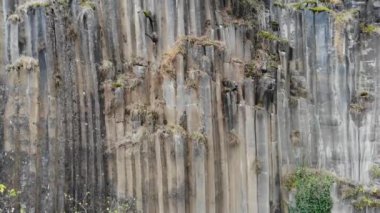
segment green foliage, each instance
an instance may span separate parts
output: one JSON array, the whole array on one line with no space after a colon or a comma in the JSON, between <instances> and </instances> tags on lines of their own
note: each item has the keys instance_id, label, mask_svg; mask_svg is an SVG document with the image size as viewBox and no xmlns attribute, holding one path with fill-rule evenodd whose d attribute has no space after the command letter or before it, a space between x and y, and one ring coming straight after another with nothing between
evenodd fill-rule
<instances>
[{"instance_id":1,"label":"green foliage","mask_svg":"<svg viewBox=\"0 0 380 213\"><path fill-rule=\"evenodd\" d=\"M292 3L288 4L289 7L294 9L297 10L302 10L307 9L310 5L317 6L317 4L318 2L314 0L304 0L306 1L301 1L296 3Z\"/></svg>"},{"instance_id":2,"label":"green foliage","mask_svg":"<svg viewBox=\"0 0 380 213\"><path fill-rule=\"evenodd\" d=\"M144 10L142 11L144 15L144 16L148 18L152 18L152 12L149 10Z\"/></svg>"},{"instance_id":3,"label":"green foliage","mask_svg":"<svg viewBox=\"0 0 380 213\"><path fill-rule=\"evenodd\" d=\"M371 198L367 196L362 196L357 200L353 202L353 206L357 209L362 210L368 207L375 208L376 208L380 207L380 200Z\"/></svg>"},{"instance_id":4,"label":"green foliage","mask_svg":"<svg viewBox=\"0 0 380 213\"><path fill-rule=\"evenodd\" d=\"M112 88L116 89L117 88L123 88L124 86L122 83L118 82L113 82L112 84Z\"/></svg>"},{"instance_id":5,"label":"green foliage","mask_svg":"<svg viewBox=\"0 0 380 213\"><path fill-rule=\"evenodd\" d=\"M344 185L343 184L341 191L342 200L343 199L352 199L352 198L356 199L357 196L365 192L364 187L361 185L352 187Z\"/></svg>"},{"instance_id":6,"label":"green foliage","mask_svg":"<svg viewBox=\"0 0 380 213\"><path fill-rule=\"evenodd\" d=\"M105 208L105 213L125 213L123 212L133 213L137 212L136 207L136 202L134 198L126 199L117 199L110 197L105 198L105 199L103 204ZM70 207L70 212L88 212L90 208L91 207L89 202L87 201L90 194L91 193L87 192L82 200L75 199L75 198L67 194L64 194L65 202L71 205L73 207Z\"/></svg>"},{"instance_id":7,"label":"green foliage","mask_svg":"<svg viewBox=\"0 0 380 213\"><path fill-rule=\"evenodd\" d=\"M324 4L317 4L319 3L315 0L307 0L303 1L295 3L291 3L286 6L292 8L295 10L304 10L306 9L311 11L315 13L326 12L333 12L331 9Z\"/></svg>"},{"instance_id":8,"label":"green foliage","mask_svg":"<svg viewBox=\"0 0 380 213\"><path fill-rule=\"evenodd\" d=\"M262 11L264 8L264 6L262 2L258 0L240 0L240 8L243 9L244 15L245 16L248 18L252 18L252 15L254 15L249 13L257 13L258 11Z\"/></svg>"},{"instance_id":9,"label":"green foliage","mask_svg":"<svg viewBox=\"0 0 380 213\"><path fill-rule=\"evenodd\" d=\"M4 184L0 184L0 193L3 194L7 188Z\"/></svg>"},{"instance_id":10,"label":"green foliage","mask_svg":"<svg viewBox=\"0 0 380 213\"><path fill-rule=\"evenodd\" d=\"M333 205L332 199L330 195L330 189L334 179L332 176L304 168L298 168L294 175L292 175L290 180L286 182L287 187L296 189L296 196L295 194L296 203L295 207L290 207L290 212L297 213L326 213L330 212Z\"/></svg>"},{"instance_id":11,"label":"green foliage","mask_svg":"<svg viewBox=\"0 0 380 213\"><path fill-rule=\"evenodd\" d=\"M361 28L361 32L367 34L380 33L380 28L374 25L370 24L361 24L360 27Z\"/></svg>"},{"instance_id":12,"label":"green foliage","mask_svg":"<svg viewBox=\"0 0 380 213\"><path fill-rule=\"evenodd\" d=\"M50 3L49 2L37 1L36 2L32 2L28 5L33 8L42 7L46 7L50 6Z\"/></svg>"},{"instance_id":13,"label":"green foliage","mask_svg":"<svg viewBox=\"0 0 380 213\"><path fill-rule=\"evenodd\" d=\"M258 32L258 37L264 40L271 41L275 41L280 43L281 44L287 44L288 42L288 41L279 37L271 32L267 31L263 31L265 30Z\"/></svg>"},{"instance_id":14,"label":"green foliage","mask_svg":"<svg viewBox=\"0 0 380 213\"><path fill-rule=\"evenodd\" d=\"M273 6L278 7L282 9L285 9L286 7L286 5L280 1L275 1L273 4Z\"/></svg>"},{"instance_id":15,"label":"green foliage","mask_svg":"<svg viewBox=\"0 0 380 213\"><path fill-rule=\"evenodd\" d=\"M8 212L13 213L11 212L16 212L15 206L16 206L20 192L15 189L7 187L5 184L0 183L0 212ZM21 212L25 212L24 208L19 211Z\"/></svg>"},{"instance_id":16,"label":"green foliage","mask_svg":"<svg viewBox=\"0 0 380 213\"><path fill-rule=\"evenodd\" d=\"M380 178L380 167L378 165L374 165L370 168L370 172L369 170L371 178L376 179Z\"/></svg>"},{"instance_id":17,"label":"green foliage","mask_svg":"<svg viewBox=\"0 0 380 213\"><path fill-rule=\"evenodd\" d=\"M271 21L270 24L273 31L278 31L280 26L278 22L274 21Z\"/></svg>"},{"instance_id":18,"label":"green foliage","mask_svg":"<svg viewBox=\"0 0 380 213\"><path fill-rule=\"evenodd\" d=\"M69 1L67 0L59 0L57 1L58 3L59 4L66 7L69 6Z\"/></svg>"},{"instance_id":19,"label":"green foliage","mask_svg":"<svg viewBox=\"0 0 380 213\"><path fill-rule=\"evenodd\" d=\"M251 78L260 77L262 74L261 73L257 71L257 68L254 62L252 60L252 62L245 64L244 69L246 79L247 78Z\"/></svg>"},{"instance_id":20,"label":"green foliage","mask_svg":"<svg viewBox=\"0 0 380 213\"><path fill-rule=\"evenodd\" d=\"M351 21L355 18L355 16L359 14L359 9L355 8L356 9L351 9L345 10L338 12L337 12L333 14L335 18L335 22L338 24L346 24Z\"/></svg>"},{"instance_id":21,"label":"green foliage","mask_svg":"<svg viewBox=\"0 0 380 213\"><path fill-rule=\"evenodd\" d=\"M315 13L327 12L331 12L332 10L325 6L318 6L314 7L308 9Z\"/></svg>"},{"instance_id":22,"label":"green foliage","mask_svg":"<svg viewBox=\"0 0 380 213\"><path fill-rule=\"evenodd\" d=\"M281 39L279 37L272 33L267 31L260 31L258 34L259 37L266 40L273 41L280 41Z\"/></svg>"},{"instance_id":23,"label":"green foliage","mask_svg":"<svg viewBox=\"0 0 380 213\"><path fill-rule=\"evenodd\" d=\"M96 9L96 4L90 0L81 0L80 2L80 6L85 7L83 8L88 8L94 10Z\"/></svg>"},{"instance_id":24,"label":"green foliage","mask_svg":"<svg viewBox=\"0 0 380 213\"><path fill-rule=\"evenodd\" d=\"M133 198L126 199L122 199L116 200L118 199L107 198L106 201L107 204L106 213L125 213L123 212L133 213L137 212L136 204L136 200Z\"/></svg>"},{"instance_id":25,"label":"green foliage","mask_svg":"<svg viewBox=\"0 0 380 213\"><path fill-rule=\"evenodd\" d=\"M373 208L379 208L380 206L380 200L378 199L380 196L380 189L376 187L368 188L365 189L364 186L360 185L356 185L344 183L340 183L340 192L342 199L347 200L349 199L354 207L359 210L362 210L368 207Z\"/></svg>"},{"instance_id":26,"label":"green foliage","mask_svg":"<svg viewBox=\"0 0 380 213\"><path fill-rule=\"evenodd\" d=\"M205 135L200 132L193 132L190 136L190 138L192 141L200 143L205 144L207 143L207 139Z\"/></svg>"},{"instance_id":27,"label":"green foliage","mask_svg":"<svg viewBox=\"0 0 380 213\"><path fill-rule=\"evenodd\" d=\"M238 8L234 8L233 13L236 17L241 18L242 18L247 21L247 24L252 27L254 27L258 25L257 19L258 14L265 10L265 8L264 4L262 0L239 0L238 4L234 5Z\"/></svg>"}]
</instances>

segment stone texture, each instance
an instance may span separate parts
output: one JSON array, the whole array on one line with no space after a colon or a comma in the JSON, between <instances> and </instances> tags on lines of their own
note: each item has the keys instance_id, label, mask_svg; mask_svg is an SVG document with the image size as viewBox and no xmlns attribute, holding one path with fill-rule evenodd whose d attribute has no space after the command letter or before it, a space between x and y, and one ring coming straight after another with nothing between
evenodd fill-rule
<instances>
[{"instance_id":1,"label":"stone texture","mask_svg":"<svg viewBox=\"0 0 380 213\"><path fill-rule=\"evenodd\" d=\"M342 27L337 25L333 13L314 13L308 10L296 11L274 6L274 1L265 1L265 9L258 10L256 27L252 28L236 17L243 15L239 0L140 0L48 1L24 1L4 0L1 21L1 46L5 54L0 59L3 68L0 75L0 175L0 180L23 192L20 200L21 206L29 212L69 212L76 205L68 197L87 204L87 212L104 212L104 201L111 197L119 200L132 199L138 212L287 212L286 203L289 196L281 186L285 174L300 165L327 170L358 184L375 185L369 174L370 167L380 163L379 128L380 43L378 34L367 35L360 32L360 22L378 24L379 1L357 2L345 2L344 7L360 8L360 15ZM279 23L278 36L289 42L285 44L260 38L257 33L262 30L270 30L271 22ZM349 203L342 201L333 189L334 207L332 212L357 212ZM263 72L261 78L247 76L247 66L256 56ZM151 10L155 21L151 24L139 10ZM158 43L153 42L147 35L158 34ZM275 58L275 67L271 62L271 57ZM377 212L375 208L365 212Z\"/></svg>"}]
</instances>

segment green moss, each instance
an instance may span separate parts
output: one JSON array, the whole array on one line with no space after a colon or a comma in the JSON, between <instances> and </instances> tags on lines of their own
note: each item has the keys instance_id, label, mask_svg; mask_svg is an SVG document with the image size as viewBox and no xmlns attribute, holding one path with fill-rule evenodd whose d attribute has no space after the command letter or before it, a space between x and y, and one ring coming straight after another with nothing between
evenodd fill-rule
<instances>
[{"instance_id":1,"label":"green moss","mask_svg":"<svg viewBox=\"0 0 380 213\"><path fill-rule=\"evenodd\" d=\"M315 171L305 168L299 168L290 178L286 184L288 188L296 188L295 201L295 206L289 208L289 212L303 212L324 213L328 213L332 210L333 203L332 199L330 195L330 190L331 186L334 181L334 177L325 173L319 171Z\"/></svg>"},{"instance_id":2,"label":"green moss","mask_svg":"<svg viewBox=\"0 0 380 213\"><path fill-rule=\"evenodd\" d=\"M370 24L361 24L360 26L361 32L367 34L378 33L380 32L380 28L374 25Z\"/></svg>"},{"instance_id":3,"label":"green moss","mask_svg":"<svg viewBox=\"0 0 380 213\"><path fill-rule=\"evenodd\" d=\"M124 86L122 83L118 82L113 82L112 84L112 88L116 89L117 88L123 88Z\"/></svg>"},{"instance_id":4,"label":"green moss","mask_svg":"<svg viewBox=\"0 0 380 213\"><path fill-rule=\"evenodd\" d=\"M261 32L257 32L259 33L257 34L259 38L270 41L276 41L281 43L282 44L287 44L288 42L287 40L283 39L282 39L276 35L271 32L267 31L259 31Z\"/></svg>"},{"instance_id":5,"label":"green moss","mask_svg":"<svg viewBox=\"0 0 380 213\"><path fill-rule=\"evenodd\" d=\"M29 7L37 8L38 7L46 7L50 6L50 2L33 2L29 4Z\"/></svg>"},{"instance_id":6,"label":"green moss","mask_svg":"<svg viewBox=\"0 0 380 213\"><path fill-rule=\"evenodd\" d=\"M90 0L81 0L80 5L80 6L94 10L96 9L96 4Z\"/></svg>"},{"instance_id":7,"label":"green moss","mask_svg":"<svg viewBox=\"0 0 380 213\"><path fill-rule=\"evenodd\" d=\"M331 12L332 10L325 6L318 6L314 7L308 9L315 13L327 12Z\"/></svg>"},{"instance_id":8,"label":"green moss","mask_svg":"<svg viewBox=\"0 0 380 213\"><path fill-rule=\"evenodd\" d=\"M207 139L205 135L199 132L193 132L192 134L191 132L190 138L192 141L200 143L205 144L207 143Z\"/></svg>"}]
</instances>

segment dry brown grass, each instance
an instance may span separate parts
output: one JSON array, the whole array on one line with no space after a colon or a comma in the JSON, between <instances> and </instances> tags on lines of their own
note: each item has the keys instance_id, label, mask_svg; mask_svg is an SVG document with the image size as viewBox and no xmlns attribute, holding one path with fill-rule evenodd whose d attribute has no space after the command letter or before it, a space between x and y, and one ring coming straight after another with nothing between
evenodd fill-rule
<instances>
[{"instance_id":1,"label":"dry brown grass","mask_svg":"<svg viewBox=\"0 0 380 213\"><path fill-rule=\"evenodd\" d=\"M202 143L202 144L206 145L207 143L207 137L203 134L200 132L194 132L192 133L191 133L189 137L192 142Z\"/></svg>"},{"instance_id":2,"label":"dry brown grass","mask_svg":"<svg viewBox=\"0 0 380 213\"><path fill-rule=\"evenodd\" d=\"M27 70L28 71L36 71L39 67L39 62L35 59L31 57L23 56L19 57L16 62L10 65L7 65L6 69L8 72L15 71Z\"/></svg>"},{"instance_id":3,"label":"dry brown grass","mask_svg":"<svg viewBox=\"0 0 380 213\"><path fill-rule=\"evenodd\" d=\"M212 46L216 48L221 51L223 51L225 46L222 42L208 38L207 36L198 37L194 36L185 36L180 38L175 42L174 46L165 53L162 59L160 67L160 71L169 75L170 77L175 78L175 76L174 61L177 55L184 55L186 52L186 46L187 44L191 45Z\"/></svg>"},{"instance_id":4,"label":"dry brown grass","mask_svg":"<svg viewBox=\"0 0 380 213\"><path fill-rule=\"evenodd\" d=\"M9 15L7 20L11 22L16 23L21 21L21 18L19 14L15 13L10 15Z\"/></svg>"},{"instance_id":5,"label":"dry brown grass","mask_svg":"<svg viewBox=\"0 0 380 213\"><path fill-rule=\"evenodd\" d=\"M34 9L40 7L46 7L50 6L50 2L46 0L40 0L38 1L33 1L27 2L23 4L22 4L16 9L17 13L25 13L30 9Z\"/></svg>"},{"instance_id":6,"label":"dry brown grass","mask_svg":"<svg viewBox=\"0 0 380 213\"><path fill-rule=\"evenodd\" d=\"M358 9L348 9L350 10L345 10L338 12L333 12L335 30L334 33L334 45L337 52L337 55L339 62L343 62L344 58L344 43L342 39L343 38L345 37L344 32L347 24L355 19L355 18L359 11Z\"/></svg>"}]
</instances>

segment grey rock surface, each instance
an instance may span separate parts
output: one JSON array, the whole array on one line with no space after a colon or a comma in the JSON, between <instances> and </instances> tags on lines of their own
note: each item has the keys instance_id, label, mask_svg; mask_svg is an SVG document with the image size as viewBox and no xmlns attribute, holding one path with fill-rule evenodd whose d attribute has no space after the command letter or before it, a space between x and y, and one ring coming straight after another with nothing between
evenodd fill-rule
<instances>
[{"instance_id":1,"label":"grey rock surface","mask_svg":"<svg viewBox=\"0 0 380 213\"><path fill-rule=\"evenodd\" d=\"M136 212L176 213L181 212L243 212L266 213L288 212L288 205L295 197L284 188L284 176L298 167L307 167L328 171L359 186L378 187L379 180L371 174L371 169L380 165L380 86L380 1L348 1L331 3L332 12L314 12L307 8L298 10L291 6L293 2L237 0L43 0L3 0L0 21L2 57L0 79L0 181L22 192L19 199L20 207L30 212L71 212L76 207L78 211L95 212L106 212L107 205L121 209L120 201L128 201ZM334 204L332 212L380 212L375 208L355 209L350 200L343 199L336 183L330 190ZM141 11L151 11L152 22ZM251 2L255 7L249 7L243 2ZM153 34L157 35L157 41L150 38ZM356 8L359 13L349 13Z\"/></svg>"}]
</instances>

